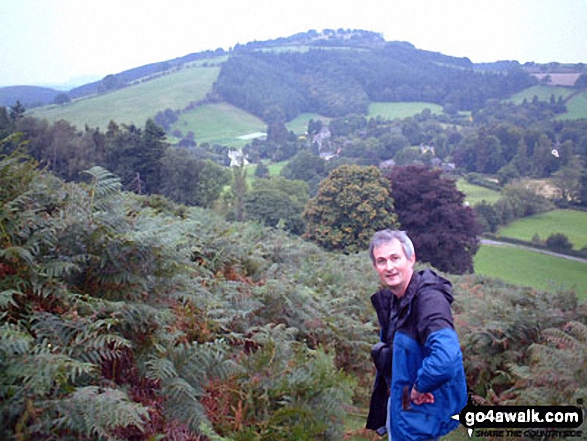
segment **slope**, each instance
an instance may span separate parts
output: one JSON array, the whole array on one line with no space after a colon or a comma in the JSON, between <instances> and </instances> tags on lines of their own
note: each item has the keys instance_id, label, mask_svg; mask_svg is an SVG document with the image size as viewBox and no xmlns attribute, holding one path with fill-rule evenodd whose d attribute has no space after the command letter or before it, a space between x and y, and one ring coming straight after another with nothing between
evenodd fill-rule
<instances>
[{"instance_id":1,"label":"slope","mask_svg":"<svg viewBox=\"0 0 587 441\"><path fill-rule=\"evenodd\" d=\"M206 64L175 71L164 76L128 87L106 94L83 98L63 106L52 106L36 109L29 112L33 116L46 119L51 122L64 119L81 129L85 126L106 128L111 119L118 123L143 125L147 118L152 118L160 111L170 108L174 110L182 110L191 103L203 100L211 88L218 75L220 68Z\"/></svg>"}]
</instances>

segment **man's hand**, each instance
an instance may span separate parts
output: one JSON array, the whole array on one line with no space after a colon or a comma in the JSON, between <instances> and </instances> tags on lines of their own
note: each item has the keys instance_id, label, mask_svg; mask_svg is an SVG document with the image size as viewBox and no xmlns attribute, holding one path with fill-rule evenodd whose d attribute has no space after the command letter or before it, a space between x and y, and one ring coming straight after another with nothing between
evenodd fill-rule
<instances>
[{"instance_id":1,"label":"man's hand","mask_svg":"<svg viewBox=\"0 0 587 441\"><path fill-rule=\"evenodd\" d=\"M434 395L431 393L421 393L416 390L413 386L411 390L410 397L411 401L417 405L420 405L426 403L434 403Z\"/></svg>"}]
</instances>

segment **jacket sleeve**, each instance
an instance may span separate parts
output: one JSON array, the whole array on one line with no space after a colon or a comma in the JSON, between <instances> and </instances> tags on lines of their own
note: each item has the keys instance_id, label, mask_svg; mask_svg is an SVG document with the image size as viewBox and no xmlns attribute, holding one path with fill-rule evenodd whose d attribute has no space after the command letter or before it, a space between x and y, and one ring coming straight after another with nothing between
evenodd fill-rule
<instances>
[{"instance_id":1,"label":"jacket sleeve","mask_svg":"<svg viewBox=\"0 0 587 441\"><path fill-rule=\"evenodd\" d=\"M462 363L462 357L459 342L456 332L451 328L444 328L429 335L425 346L425 350L428 355L424 358L422 366L418 371L414 387L421 393L432 392L448 381L454 376L458 366Z\"/></svg>"},{"instance_id":2,"label":"jacket sleeve","mask_svg":"<svg viewBox=\"0 0 587 441\"><path fill-rule=\"evenodd\" d=\"M423 393L433 391L452 378L456 369L463 361L457 334L454 329L450 304L442 290L437 288L428 289L420 293L420 315L418 319L419 335L425 339L424 344L425 356L422 366L418 371L415 386L418 391Z\"/></svg>"}]
</instances>

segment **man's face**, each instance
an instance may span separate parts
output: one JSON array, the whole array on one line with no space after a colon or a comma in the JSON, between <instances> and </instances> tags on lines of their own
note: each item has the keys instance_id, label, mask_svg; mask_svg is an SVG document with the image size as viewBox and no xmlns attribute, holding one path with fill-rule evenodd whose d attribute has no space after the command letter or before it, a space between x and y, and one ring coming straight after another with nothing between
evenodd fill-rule
<instances>
[{"instance_id":1,"label":"man's face","mask_svg":"<svg viewBox=\"0 0 587 441\"><path fill-rule=\"evenodd\" d=\"M403 296L413 273L413 268L415 261L415 255L412 255L411 260L406 257L400 242L394 238L392 241L375 248L373 251L375 260L375 268L379 275L381 282L390 288L395 295L399 297Z\"/></svg>"}]
</instances>

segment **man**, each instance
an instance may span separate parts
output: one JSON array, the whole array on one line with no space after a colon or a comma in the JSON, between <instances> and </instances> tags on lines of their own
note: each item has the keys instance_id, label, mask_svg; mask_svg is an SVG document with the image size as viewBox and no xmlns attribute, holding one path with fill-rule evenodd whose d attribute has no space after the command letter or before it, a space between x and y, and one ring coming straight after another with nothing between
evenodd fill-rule
<instances>
[{"instance_id":1,"label":"man","mask_svg":"<svg viewBox=\"0 0 587 441\"><path fill-rule=\"evenodd\" d=\"M467 403L467 389L459 341L454 328L450 306L453 300L450 282L428 269L414 273L415 255L413 244L404 231L382 230L374 235L370 245L370 257L384 287L371 297L381 328L381 342L374 346L372 355L377 371L367 426L382 435L387 431L391 440L435 440L455 429L460 423L450 417L459 413Z\"/></svg>"}]
</instances>

